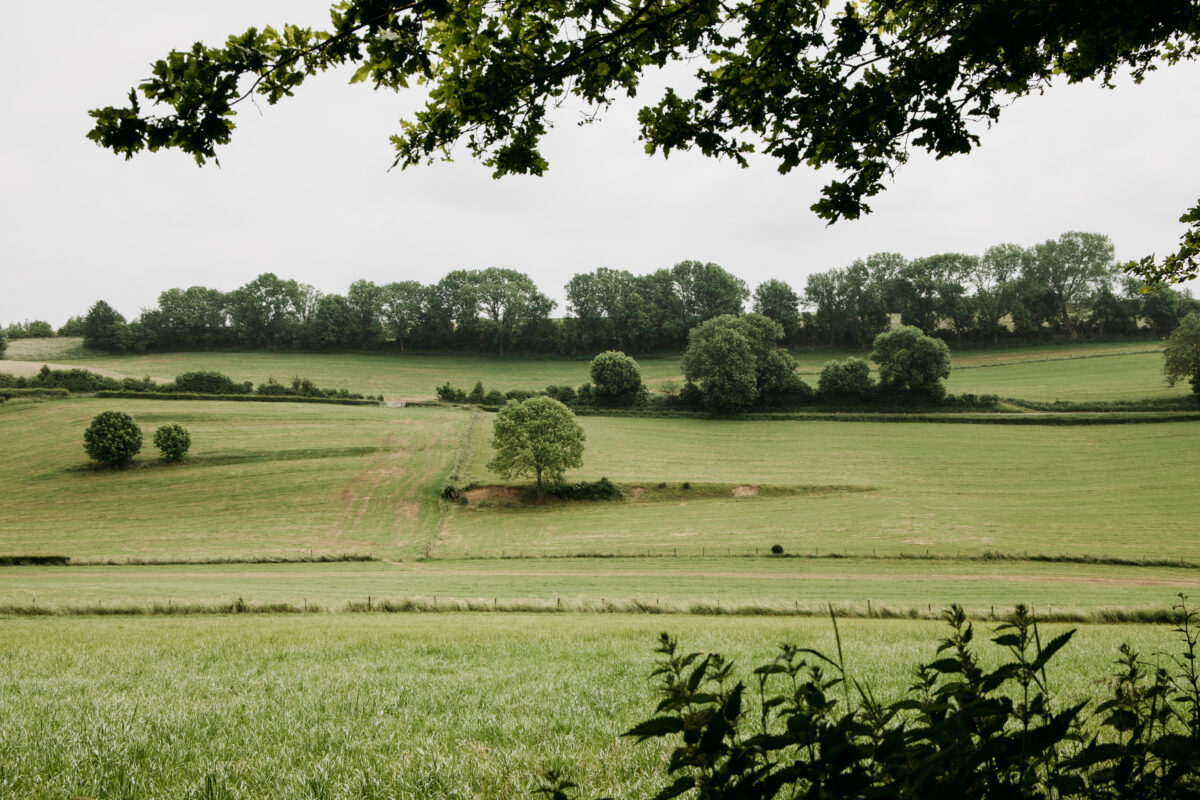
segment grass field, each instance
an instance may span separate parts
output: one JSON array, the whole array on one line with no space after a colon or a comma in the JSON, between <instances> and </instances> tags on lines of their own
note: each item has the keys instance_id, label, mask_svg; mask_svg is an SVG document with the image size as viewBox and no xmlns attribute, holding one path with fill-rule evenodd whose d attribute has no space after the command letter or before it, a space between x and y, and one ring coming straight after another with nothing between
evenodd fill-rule
<instances>
[{"instance_id":1,"label":"grass field","mask_svg":"<svg viewBox=\"0 0 1200 800\"><path fill-rule=\"evenodd\" d=\"M473 415L459 411L318 405L82 399L50 403L12 403L0 405L0 482L4 487L4 524L0 531L0 552L100 556L207 557L234 554L324 552L373 552L378 555L419 554L438 524L437 494ZM141 424L146 441L141 455L128 470L90 469L82 449L82 434L92 416L106 409L126 410ZM150 439L157 425L180 422L191 432L193 448L183 465L159 463Z\"/></svg>"},{"instance_id":2,"label":"grass field","mask_svg":"<svg viewBox=\"0 0 1200 800\"><path fill-rule=\"evenodd\" d=\"M646 492L620 503L514 505L505 489L458 506L438 500L450 470L487 485L491 416L461 409L88 399L0 404L0 554L60 554L87 561L370 553L387 560L331 563L111 565L0 568L0 798L324 798L507 798L528 796L542 767L564 767L592 796L647 797L662 784L663 749L618 737L652 712L651 647L659 630L676 632L688 648L726 651L745 669L768 658L783 639L833 650L828 621L781 614L816 613L828 602L851 614L932 615L953 601L984 617L1020 602L1048 614L1094 620L1161 610L1200 588L1200 568L981 560L983 552L1200 561L1195 521L1200 423L1058 427L585 417L585 465L571 479L607 478ZM587 361L441 356L261 354L237 353L96 356L69 340L18 340L0 369L34 372L43 361L163 380L187 370L218 369L241 381L304 375L323 385L399 397L428 397L439 383L532 389L587 380ZM1116 400L1186 393L1161 388L1159 353L1146 342L969 351L958 354L950 389L1034 400ZM918 619L843 619L841 626L851 674L893 698L908 684L910 665L933 658L940 625ZM133 413L149 439L156 426L177 421L191 430L194 450L182 466L163 466L149 443L130 470L88 468L80 438L90 417L109 408ZM1066 700L1099 695L1122 640L1149 654L1172 649L1168 626L1088 624L1050 674ZM339 611L368 599L440 612L111 616L112 612L245 603ZM651 384L678 376L678 356L641 360ZM834 353L799 353L801 368L812 377ZM759 496L733 497L737 486L756 487ZM766 557L774 543L794 558ZM620 557L556 558L584 552Z\"/></svg>"},{"instance_id":3,"label":"grass field","mask_svg":"<svg viewBox=\"0 0 1200 800\"><path fill-rule=\"evenodd\" d=\"M244 353L232 352L123 355L100 354L82 349L79 338L15 340L0 370L33 375L43 362L81 366L114 376L149 377L166 381L185 371L218 370L239 381L261 382L272 376L283 382L296 375L310 377L322 386L405 399L432 398L436 387L446 382L467 390L479 379L489 388L539 390L550 384L579 385L588 380L588 359L538 358L505 358L484 355ZM1186 395L1189 390L1183 383L1170 390L1163 384L1161 351L1154 341L1112 342L964 350L953 355L954 372L947 384L951 392L986 393L1037 401L1123 400ZM639 356L644 379L654 389L667 380L682 381L679 355ZM814 387L823 364L830 359L868 355L859 351L796 351L800 371Z\"/></svg>"},{"instance_id":4,"label":"grass field","mask_svg":"<svg viewBox=\"0 0 1200 800\"><path fill-rule=\"evenodd\" d=\"M364 563L26 567L0 570L0 607L45 611L88 609L110 611L244 601L250 605L288 604L298 609L342 610L349 605L414 603L441 610L468 607L483 610L601 611L636 607L647 613L786 613L821 614L828 602L854 615L876 614L928 616L955 602L979 618L1020 603L1034 607L1043 617L1097 619L1118 610L1129 613L1169 608L1179 592L1200 597L1200 569L966 560L790 559L721 556L704 558L524 559Z\"/></svg>"},{"instance_id":5,"label":"grass field","mask_svg":"<svg viewBox=\"0 0 1200 800\"><path fill-rule=\"evenodd\" d=\"M1200 442L1200 426L1190 423L1115 426L1045 427L819 422L768 422L586 417L580 420L587 434L584 468L571 476L653 486L685 482L810 487L812 493L769 497L715 497L696 488L691 498L682 490L670 501L513 506L496 503L453 508L435 552L444 557L532 553L564 554L634 552L745 553L779 544L789 552L894 555L903 553L980 554L986 551L1150 558L1200 558L1200 541L1195 538L1195 491L1200 475L1194 453ZM485 467L491 453L484 427L472 439L469 475L484 484L499 481Z\"/></svg>"},{"instance_id":6,"label":"grass field","mask_svg":"<svg viewBox=\"0 0 1200 800\"><path fill-rule=\"evenodd\" d=\"M659 630L670 630L687 650L720 651L734 658L741 674L772 657L779 642L789 641L834 652L829 621L725 618L498 614L114 619L94 618L6 619L0 665L0 796L36 800L68 798L271 798L277 800L396 798L527 798L542 767L559 766L586 788L586 796L646 797L663 784L661 746L624 740L619 734L652 713L651 648ZM942 625L928 622L845 620L840 625L850 676L871 683L884 700L898 696L910 681L910 666L932 659ZM1119 643L1128 641L1144 654L1173 650L1173 637L1164 626L1086 626L1051 665L1049 679L1064 703L1102 693ZM1046 625L1045 637L1062 628Z\"/></svg>"}]
</instances>

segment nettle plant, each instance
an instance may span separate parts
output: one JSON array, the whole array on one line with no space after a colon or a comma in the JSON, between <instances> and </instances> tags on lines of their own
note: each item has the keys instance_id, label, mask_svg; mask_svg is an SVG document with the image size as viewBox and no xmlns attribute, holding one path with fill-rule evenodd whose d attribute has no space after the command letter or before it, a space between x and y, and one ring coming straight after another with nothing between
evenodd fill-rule
<instances>
[{"instance_id":1,"label":"nettle plant","mask_svg":"<svg viewBox=\"0 0 1200 800\"><path fill-rule=\"evenodd\" d=\"M839 635L837 658L787 644L773 660L755 669L750 684L734 678L731 663L717 654L681 653L675 640L664 633L656 650L660 700L654 716L624 734L642 740L667 738L676 741L666 768L672 781L654 796L656 800L685 796L705 800L804 798L815 800L890 798L1008 800L1041 798L1150 799L1200 797L1200 674L1197 670L1197 617L1181 597L1179 626L1183 649L1164 666L1151 664L1123 644L1108 697L1092 707L1089 700L1059 707L1050 691L1046 666L1075 633L1072 629L1043 643L1034 616L1022 605L997 629L991 641L1007 655L1000 667L985 670L974 652L974 629L958 605L944 614L950 629L933 662L919 666L907 695L892 703L881 703L868 686L847 681ZM551 800L571 800L576 786L552 771L539 791Z\"/></svg>"}]
</instances>

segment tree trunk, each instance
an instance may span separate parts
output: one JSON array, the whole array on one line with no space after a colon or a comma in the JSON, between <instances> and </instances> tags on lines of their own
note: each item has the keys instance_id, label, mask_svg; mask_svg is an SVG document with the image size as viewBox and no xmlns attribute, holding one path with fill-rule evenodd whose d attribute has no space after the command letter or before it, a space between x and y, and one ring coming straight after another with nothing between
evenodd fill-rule
<instances>
[{"instance_id":1,"label":"tree trunk","mask_svg":"<svg viewBox=\"0 0 1200 800\"><path fill-rule=\"evenodd\" d=\"M1065 301L1062 305L1062 311L1064 319L1064 323L1069 336L1072 340L1077 338L1077 333L1071 321L1070 314Z\"/></svg>"},{"instance_id":2,"label":"tree trunk","mask_svg":"<svg viewBox=\"0 0 1200 800\"><path fill-rule=\"evenodd\" d=\"M542 498L542 471L539 467L536 470L537 485L536 492L536 497L539 502Z\"/></svg>"}]
</instances>

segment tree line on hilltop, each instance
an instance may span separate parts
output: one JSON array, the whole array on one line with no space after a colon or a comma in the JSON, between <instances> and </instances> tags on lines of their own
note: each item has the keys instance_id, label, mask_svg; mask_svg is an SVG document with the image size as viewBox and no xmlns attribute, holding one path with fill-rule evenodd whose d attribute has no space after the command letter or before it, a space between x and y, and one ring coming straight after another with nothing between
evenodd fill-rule
<instances>
[{"instance_id":1,"label":"tree line on hilltop","mask_svg":"<svg viewBox=\"0 0 1200 800\"><path fill-rule=\"evenodd\" d=\"M1001 243L980 254L947 253L910 259L895 253L878 253L841 268L809 275L801 293L779 278L762 282L752 294L744 281L715 264L689 260L644 275L603 267L573 276L565 286L566 316L553 319L557 304L542 293L530 277L513 269L454 270L435 283L354 281L345 294L324 294L309 285L265 273L230 293L198 286L161 292L157 305L130 322L102 300L83 317L73 317L58 333L83 336L88 346L108 351L197 350L231 347L318 350L374 349L583 354L613 349L629 352L681 351L687 345L689 331L715 316L743 313L747 306L782 325L784 345L867 348L897 313L902 323L957 344L1090 336L1166 335L1189 312L1200 308L1190 293L1162 285L1147 293L1136 279L1123 275L1115 264L1111 240L1102 234L1070 232L1032 247ZM9 339L50 327L35 320L9 327Z\"/></svg>"}]
</instances>

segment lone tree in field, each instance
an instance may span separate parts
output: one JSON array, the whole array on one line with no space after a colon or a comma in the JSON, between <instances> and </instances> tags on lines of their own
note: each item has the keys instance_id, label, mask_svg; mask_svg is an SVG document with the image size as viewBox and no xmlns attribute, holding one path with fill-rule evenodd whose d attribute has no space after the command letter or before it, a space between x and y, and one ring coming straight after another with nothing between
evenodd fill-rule
<instances>
[{"instance_id":1,"label":"lone tree in field","mask_svg":"<svg viewBox=\"0 0 1200 800\"><path fill-rule=\"evenodd\" d=\"M535 476L537 484L537 497L541 500L544 480L560 483L567 469L581 467L585 434L568 408L557 400L544 395L522 401L510 400L499 410L494 424L492 445L498 452L487 467L508 479L521 476Z\"/></svg>"},{"instance_id":2,"label":"lone tree in field","mask_svg":"<svg viewBox=\"0 0 1200 800\"><path fill-rule=\"evenodd\" d=\"M94 418L84 433L84 448L89 457L99 462L113 466L125 466L139 451L143 442L142 430L129 414L116 411L107 411L99 414Z\"/></svg>"},{"instance_id":3,"label":"lone tree in field","mask_svg":"<svg viewBox=\"0 0 1200 800\"><path fill-rule=\"evenodd\" d=\"M597 405L606 406L632 406L645 396L639 365L633 358L620 351L610 350L599 354L590 362L590 376L592 381L594 395Z\"/></svg>"},{"instance_id":4,"label":"lone tree in field","mask_svg":"<svg viewBox=\"0 0 1200 800\"><path fill-rule=\"evenodd\" d=\"M920 396L932 399L940 399L946 393L941 381L950 375L950 350L944 341L923 334L920 329L913 326L902 326L894 330L878 334L874 341L874 351L870 357L878 364L881 387L901 395Z\"/></svg>"},{"instance_id":5,"label":"lone tree in field","mask_svg":"<svg viewBox=\"0 0 1200 800\"><path fill-rule=\"evenodd\" d=\"M186 428L176 423L160 426L155 432L153 439L154 445L160 450L163 459L169 462L177 462L181 460L190 447L191 442L190 435Z\"/></svg>"},{"instance_id":6,"label":"lone tree in field","mask_svg":"<svg viewBox=\"0 0 1200 800\"><path fill-rule=\"evenodd\" d=\"M1174 386L1179 379L1189 380L1196 398L1200 398L1200 312L1194 312L1187 315L1170 335L1164 348L1164 373L1169 386Z\"/></svg>"}]
</instances>

